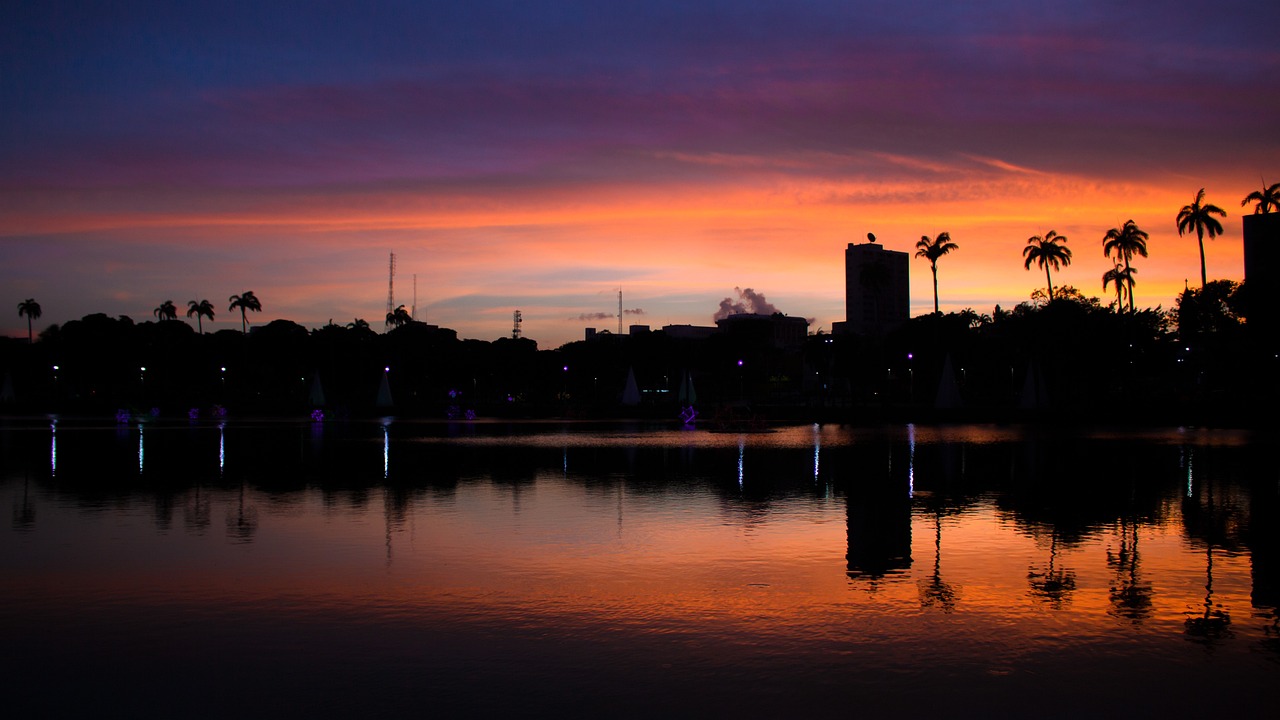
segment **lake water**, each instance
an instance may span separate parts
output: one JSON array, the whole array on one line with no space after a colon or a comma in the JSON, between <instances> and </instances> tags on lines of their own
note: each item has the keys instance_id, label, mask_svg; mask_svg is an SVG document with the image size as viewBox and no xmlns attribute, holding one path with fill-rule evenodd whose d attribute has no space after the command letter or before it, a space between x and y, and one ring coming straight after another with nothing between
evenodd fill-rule
<instances>
[{"instance_id":1,"label":"lake water","mask_svg":"<svg viewBox=\"0 0 1280 720\"><path fill-rule=\"evenodd\" d=\"M1119 432L990 426L857 428L807 425L741 436L643 425L356 423L98 423L49 420L0 423L0 501L11 514L0 543L0 662L8 717L359 717L390 716L719 717L1042 716L1271 716L1280 682L1280 480L1273 433L1179 429Z\"/></svg>"}]
</instances>

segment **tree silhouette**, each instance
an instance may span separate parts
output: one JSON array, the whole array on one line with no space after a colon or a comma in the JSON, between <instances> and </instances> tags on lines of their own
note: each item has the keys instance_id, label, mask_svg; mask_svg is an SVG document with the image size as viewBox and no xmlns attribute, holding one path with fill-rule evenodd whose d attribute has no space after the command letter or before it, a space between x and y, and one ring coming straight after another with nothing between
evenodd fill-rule
<instances>
[{"instance_id":1,"label":"tree silhouette","mask_svg":"<svg viewBox=\"0 0 1280 720\"><path fill-rule=\"evenodd\" d=\"M412 321L412 318L406 309L404 305L400 305L392 312L387 314L386 319L386 326L393 328L397 328Z\"/></svg>"},{"instance_id":2,"label":"tree silhouette","mask_svg":"<svg viewBox=\"0 0 1280 720\"><path fill-rule=\"evenodd\" d=\"M1256 202L1254 214L1267 214L1273 209L1280 210L1280 183L1275 183L1268 187L1263 180L1263 188L1259 191L1253 191L1241 201L1242 208L1251 202Z\"/></svg>"},{"instance_id":3,"label":"tree silhouette","mask_svg":"<svg viewBox=\"0 0 1280 720\"><path fill-rule=\"evenodd\" d=\"M935 240L930 240L929 236L922 236L920 241L915 245L918 249L915 254L916 258L924 257L930 261L933 281L934 306L934 313L939 312L938 288L937 283L937 260L943 256L960 248L957 244L952 242L948 232L943 232L938 234Z\"/></svg>"},{"instance_id":4,"label":"tree silhouette","mask_svg":"<svg viewBox=\"0 0 1280 720\"><path fill-rule=\"evenodd\" d=\"M240 310L242 317L242 333L247 333L247 318L246 311L261 312L262 307L259 300L255 295L253 291L246 291L239 295L233 295L229 297L230 304L229 311Z\"/></svg>"},{"instance_id":5,"label":"tree silhouette","mask_svg":"<svg viewBox=\"0 0 1280 720\"><path fill-rule=\"evenodd\" d=\"M1108 230L1103 239L1104 255L1109 258L1115 253L1116 257L1123 260L1125 270L1130 271L1130 262L1133 256L1138 255L1148 258L1147 241L1150 235L1143 231L1130 218L1121 227ZM1134 311L1134 298L1130 285L1129 300L1130 312Z\"/></svg>"},{"instance_id":6,"label":"tree silhouette","mask_svg":"<svg viewBox=\"0 0 1280 720\"><path fill-rule=\"evenodd\" d=\"M41 306L33 298L29 298L17 304L19 318L25 316L28 322L29 344L33 342L32 329L32 321L40 318L42 314Z\"/></svg>"},{"instance_id":7,"label":"tree silhouette","mask_svg":"<svg viewBox=\"0 0 1280 720\"><path fill-rule=\"evenodd\" d=\"M203 334L202 325L202 317L208 317L213 322L215 314L214 307L209 300L205 299L200 301L190 300L188 303L189 308L186 314L188 318L195 316L197 320L200 334Z\"/></svg>"},{"instance_id":8,"label":"tree silhouette","mask_svg":"<svg viewBox=\"0 0 1280 720\"><path fill-rule=\"evenodd\" d=\"M1051 280L1050 267L1056 270L1070 265L1072 254L1069 248L1065 246L1068 238L1058 235L1055 231L1051 230L1043 236L1033 236L1028 238L1027 245L1023 251L1025 269L1029 270L1034 262L1045 270L1048 287L1049 300L1052 301L1054 295Z\"/></svg>"},{"instance_id":9,"label":"tree silhouette","mask_svg":"<svg viewBox=\"0 0 1280 720\"><path fill-rule=\"evenodd\" d=\"M1225 217L1227 213L1215 205L1205 203L1205 189L1201 188L1191 204L1183 206L1179 212L1176 219L1178 230L1180 236L1194 229L1197 235L1199 246L1202 289L1207 283L1206 267L1203 240L1206 231L1211 239L1222 233L1223 229L1221 224L1213 215Z\"/></svg>"},{"instance_id":10,"label":"tree silhouette","mask_svg":"<svg viewBox=\"0 0 1280 720\"><path fill-rule=\"evenodd\" d=\"M1126 292L1131 299L1136 281L1133 276L1137 271L1135 268L1125 267L1117 262L1113 269L1106 272L1102 277L1104 293L1110 283L1114 282L1117 296L1117 312L1122 312L1124 304L1124 297Z\"/></svg>"},{"instance_id":11,"label":"tree silhouette","mask_svg":"<svg viewBox=\"0 0 1280 720\"><path fill-rule=\"evenodd\" d=\"M165 300L162 304L154 309L153 312L159 320L177 320L177 310L173 300Z\"/></svg>"},{"instance_id":12,"label":"tree silhouette","mask_svg":"<svg viewBox=\"0 0 1280 720\"><path fill-rule=\"evenodd\" d=\"M347 324L346 327L353 330L370 330L370 325L366 320L359 318L354 318L352 322Z\"/></svg>"}]
</instances>

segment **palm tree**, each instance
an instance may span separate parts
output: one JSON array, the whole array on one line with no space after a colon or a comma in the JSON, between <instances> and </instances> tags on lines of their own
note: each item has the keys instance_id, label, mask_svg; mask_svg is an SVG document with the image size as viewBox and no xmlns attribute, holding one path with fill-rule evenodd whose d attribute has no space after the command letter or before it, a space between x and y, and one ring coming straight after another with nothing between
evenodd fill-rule
<instances>
[{"instance_id":1,"label":"palm tree","mask_svg":"<svg viewBox=\"0 0 1280 720\"><path fill-rule=\"evenodd\" d=\"M177 316L177 310L173 300L166 300L159 306L152 311L159 320L176 320Z\"/></svg>"},{"instance_id":2,"label":"palm tree","mask_svg":"<svg viewBox=\"0 0 1280 720\"><path fill-rule=\"evenodd\" d=\"M242 333L247 333L247 318L246 311L261 312L261 304L252 291L246 291L239 295L233 295L229 297L230 304L229 311L233 311L239 309L242 315Z\"/></svg>"},{"instance_id":3,"label":"palm tree","mask_svg":"<svg viewBox=\"0 0 1280 720\"><path fill-rule=\"evenodd\" d=\"M353 330L369 330L370 328L369 324L366 320L359 318L355 318L352 322L347 324L346 327Z\"/></svg>"},{"instance_id":4,"label":"palm tree","mask_svg":"<svg viewBox=\"0 0 1280 720\"><path fill-rule=\"evenodd\" d=\"M205 299L200 301L192 300L188 302L189 308L186 315L189 318L194 315L197 319L200 334L203 334L202 325L202 317L209 317L212 322L214 320L215 312L214 307L209 300Z\"/></svg>"},{"instance_id":5,"label":"palm tree","mask_svg":"<svg viewBox=\"0 0 1280 720\"><path fill-rule=\"evenodd\" d=\"M29 340L29 344L33 343L32 326L32 321L40 318L42 314L41 305L32 298L28 298L17 305L19 317L25 316L28 322Z\"/></svg>"},{"instance_id":6,"label":"palm tree","mask_svg":"<svg viewBox=\"0 0 1280 720\"><path fill-rule=\"evenodd\" d=\"M1146 243L1149 238L1149 234L1142 230L1130 219L1119 228L1111 228L1103 237L1104 255L1109 258L1114 252L1118 258L1123 260L1125 269L1129 271L1131 258L1136 255L1148 257L1147 247ZM1130 311L1134 311L1134 299L1130 285L1129 301Z\"/></svg>"},{"instance_id":7,"label":"palm tree","mask_svg":"<svg viewBox=\"0 0 1280 720\"><path fill-rule=\"evenodd\" d=\"M937 235L936 240L932 240L927 236L922 236L920 241L915 245L918 249L915 254L916 258L924 257L930 261L933 280L933 286L935 306L934 313L939 312L939 307L937 283L937 273L936 264L938 259L952 251L960 249L958 245L952 242L948 232L942 232Z\"/></svg>"},{"instance_id":8,"label":"palm tree","mask_svg":"<svg viewBox=\"0 0 1280 720\"><path fill-rule=\"evenodd\" d=\"M1051 230L1043 236L1033 236L1028 239L1023 251L1025 269L1029 270L1033 262L1045 270L1048 287L1048 297L1051 302L1054 296L1049 268L1056 270L1070 265L1072 254L1070 249L1066 247L1067 237L1059 235L1055 231Z\"/></svg>"},{"instance_id":9,"label":"palm tree","mask_svg":"<svg viewBox=\"0 0 1280 720\"><path fill-rule=\"evenodd\" d=\"M1245 206L1250 202L1257 203L1254 210L1254 214L1267 214L1273 209L1280 210L1280 183L1275 183L1268 187L1263 179L1263 188L1259 191L1253 191L1241 201L1241 207Z\"/></svg>"},{"instance_id":10,"label":"palm tree","mask_svg":"<svg viewBox=\"0 0 1280 720\"><path fill-rule=\"evenodd\" d=\"M399 327L412 321L412 318L406 309L404 305L400 305L392 312L387 314L386 319L386 325L389 327Z\"/></svg>"},{"instance_id":11,"label":"palm tree","mask_svg":"<svg viewBox=\"0 0 1280 720\"><path fill-rule=\"evenodd\" d=\"M1125 267L1116 262L1114 269L1108 271L1102 276L1104 293L1110 283L1114 282L1117 295L1117 312L1121 312L1124 305L1124 297L1126 293L1132 298L1133 286L1137 283L1133 276L1138 271L1134 268Z\"/></svg>"},{"instance_id":12,"label":"palm tree","mask_svg":"<svg viewBox=\"0 0 1280 720\"><path fill-rule=\"evenodd\" d=\"M1179 235L1195 230L1198 238L1202 281L1202 290L1207 283L1205 257L1203 239L1206 231L1211 239L1223 233L1223 226L1212 215L1226 217L1226 212L1214 205L1204 203L1205 195L1205 190L1201 187L1192 204L1181 207L1176 219Z\"/></svg>"}]
</instances>

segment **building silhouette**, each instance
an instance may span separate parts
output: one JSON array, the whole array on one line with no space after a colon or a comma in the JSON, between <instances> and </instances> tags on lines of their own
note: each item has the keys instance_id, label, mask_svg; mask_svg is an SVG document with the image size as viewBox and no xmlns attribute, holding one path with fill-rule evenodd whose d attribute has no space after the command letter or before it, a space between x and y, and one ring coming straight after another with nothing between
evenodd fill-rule
<instances>
[{"instance_id":1,"label":"building silhouette","mask_svg":"<svg viewBox=\"0 0 1280 720\"><path fill-rule=\"evenodd\" d=\"M869 242L861 244L850 243L845 252L846 306L846 323L836 323L835 331L863 335L881 335L908 321L910 311L909 265L910 255L905 252L887 250L869 235Z\"/></svg>"},{"instance_id":2,"label":"building silhouette","mask_svg":"<svg viewBox=\"0 0 1280 720\"><path fill-rule=\"evenodd\" d=\"M1250 289L1249 302L1248 324L1256 337L1269 339L1274 343L1275 332L1280 324L1280 303L1274 293L1263 291L1264 288L1274 288L1280 281L1280 213L1243 215L1243 251L1245 282Z\"/></svg>"}]
</instances>

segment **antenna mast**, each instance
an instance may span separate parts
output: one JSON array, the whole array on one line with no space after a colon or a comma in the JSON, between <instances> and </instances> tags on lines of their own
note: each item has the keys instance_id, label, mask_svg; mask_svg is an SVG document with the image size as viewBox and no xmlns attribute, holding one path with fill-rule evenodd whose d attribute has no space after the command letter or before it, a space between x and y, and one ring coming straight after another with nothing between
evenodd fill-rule
<instances>
[{"instance_id":1,"label":"antenna mast","mask_svg":"<svg viewBox=\"0 0 1280 720\"><path fill-rule=\"evenodd\" d=\"M393 314L395 309L394 300L394 282L396 263L396 256L394 252L390 252L389 269L388 295L387 304L387 313L388 319Z\"/></svg>"},{"instance_id":2,"label":"antenna mast","mask_svg":"<svg viewBox=\"0 0 1280 720\"><path fill-rule=\"evenodd\" d=\"M620 286L618 293L618 334L620 337L623 333L623 317L624 313L623 308L623 296L622 289Z\"/></svg>"},{"instance_id":3,"label":"antenna mast","mask_svg":"<svg viewBox=\"0 0 1280 720\"><path fill-rule=\"evenodd\" d=\"M513 312L513 321L512 340L518 340L521 335L522 314L521 311L518 309Z\"/></svg>"}]
</instances>

